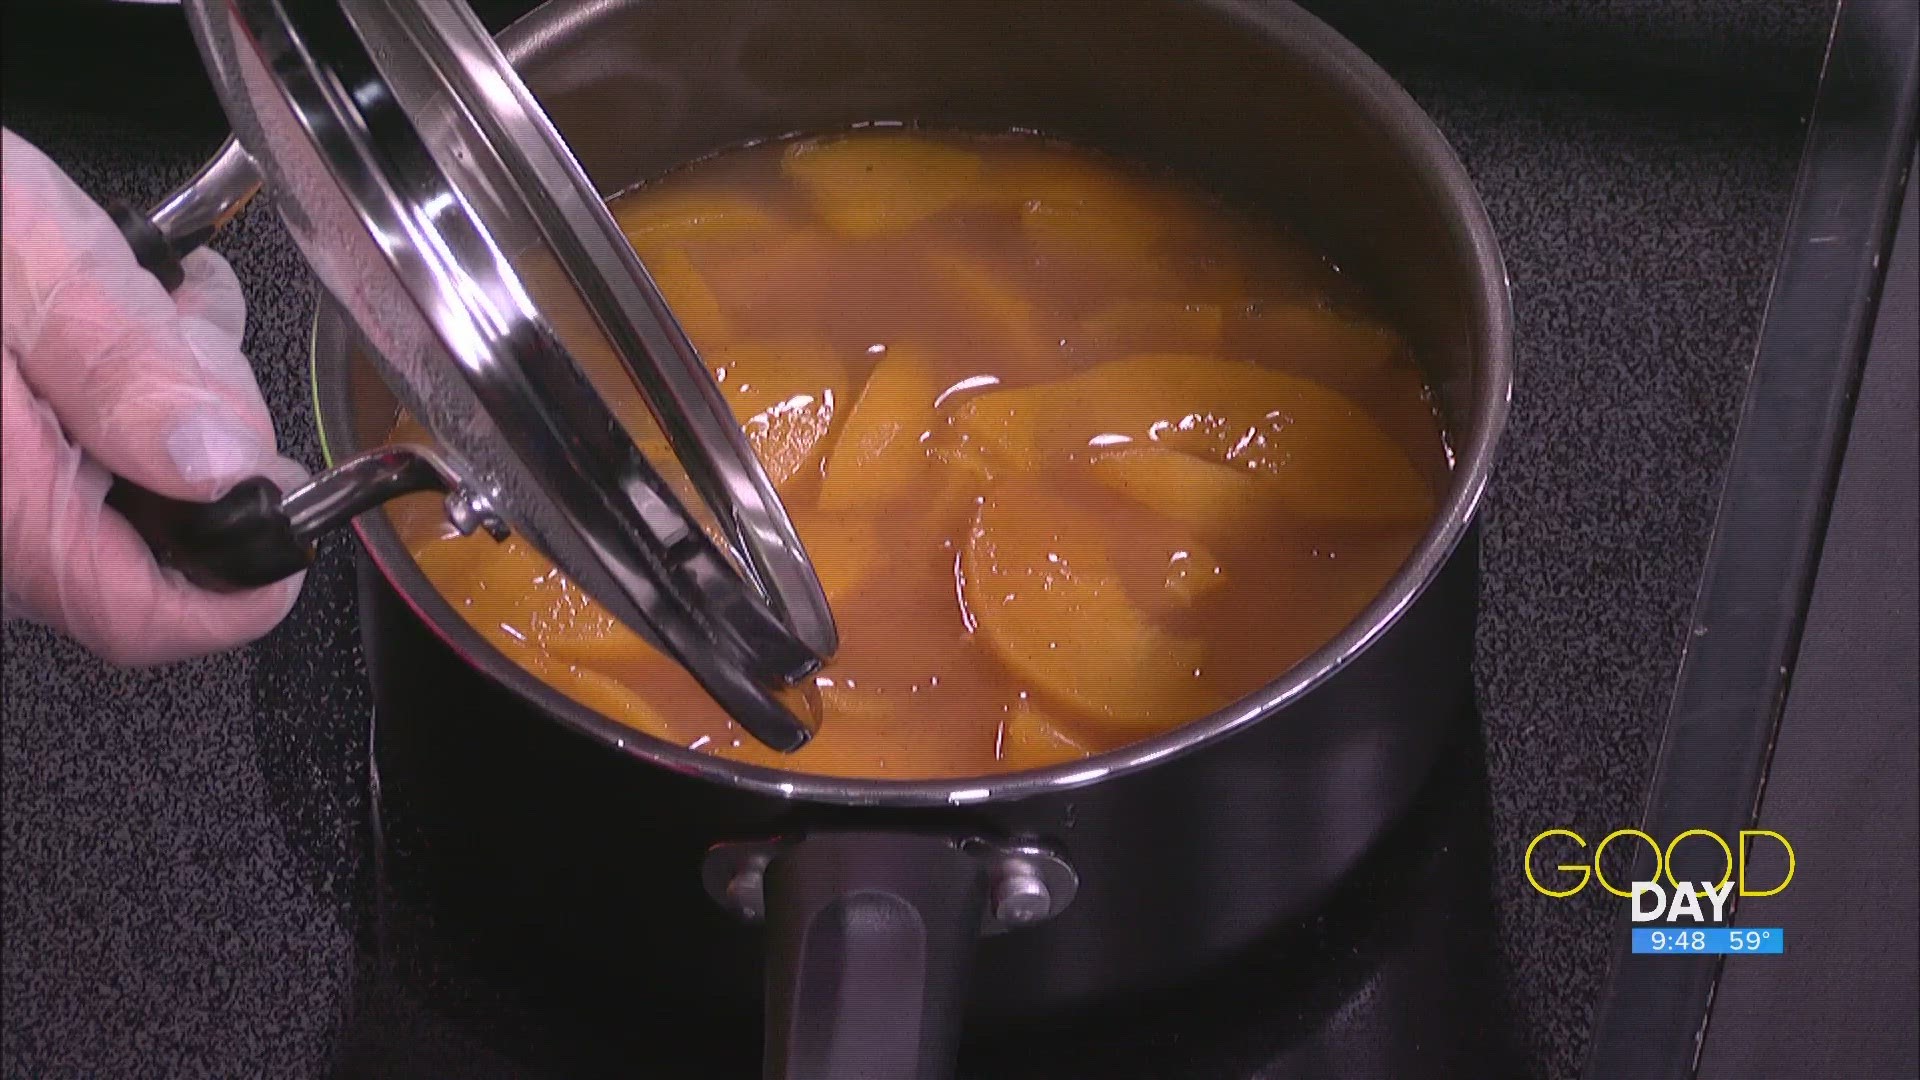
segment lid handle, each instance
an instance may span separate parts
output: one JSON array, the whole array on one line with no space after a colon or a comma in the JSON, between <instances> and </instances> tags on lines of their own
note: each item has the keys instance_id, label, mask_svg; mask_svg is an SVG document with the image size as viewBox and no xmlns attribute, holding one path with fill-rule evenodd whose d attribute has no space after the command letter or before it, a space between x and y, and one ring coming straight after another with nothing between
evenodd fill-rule
<instances>
[{"instance_id":1,"label":"lid handle","mask_svg":"<svg viewBox=\"0 0 1920 1080\"><path fill-rule=\"evenodd\" d=\"M163 566L178 570L193 584L208 591L230 593L263 587L310 568L318 538L399 495L428 490L452 491L447 501L448 519L465 534L480 526L498 539L508 532L484 498L463 488L451 466L434 451L417 445L385 446L354 457L287 494L265 476L246 479L216 501L204 503L167 497L118 477L108 491L107 505L127 519Z\"/></svg>"},{"instance_id":2,"label":"lid handle","mask_svg":"<svg viewBox=\"0 0 1920 1080\"><path fill-rule=\"evenodd\" d=\"M160 564L179 571L193 584L210 592L233 593L260 588L309 569L316 553L312 540L298 535L283 507L281 490L268 478L254 477L238 484L222 498L208 504L165 497L118 477L107 493L106 504L122 515L145 541Z\"/></svg>"},{"instance_id":3,"label":"lid handle","mask_svg":"<svg viewBox=\"0 0 1920 1080\"><path fill-rule=\"evenodd\" d=\"M103 207L131 248L139 265L150 272L170 293L180 286L184 276L181 261L187 254L207 243L216 231L240 212L262 185L256 164L236 140L230 136L215 156L147 215L116 199Z\"/></svg>"}]
</instances>

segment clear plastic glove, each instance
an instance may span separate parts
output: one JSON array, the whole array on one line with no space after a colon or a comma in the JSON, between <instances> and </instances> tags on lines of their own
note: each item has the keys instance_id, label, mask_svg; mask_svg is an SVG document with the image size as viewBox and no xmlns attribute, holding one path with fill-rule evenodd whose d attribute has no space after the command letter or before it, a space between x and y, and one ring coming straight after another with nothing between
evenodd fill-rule
<instances>
[{"instance_id":1,"label":"clear plastic glove","mask_svg":"<svg viewBox=\"0 0 1920 1080\"><path fill-rule=\"evenodd\" d=\"M156 564L144 541L104 501L114 474L165 496L211 502L247 476L265 475L286 489L305 481L305 469L277 454L271 419L241 346L245 303L232 270L219 256L203 249L184 260L185 283L171 296L139 265L110 219L39 150L5 130L0 228L0 316L4 322L4 412L0 419L4 543L0 561L6 617L25 617L63 631L113 663L156 664L235 647L266 633L287 614L299 592L300 577L243 594L219 595L200 590Z\"/></svg>"}]
</instances>

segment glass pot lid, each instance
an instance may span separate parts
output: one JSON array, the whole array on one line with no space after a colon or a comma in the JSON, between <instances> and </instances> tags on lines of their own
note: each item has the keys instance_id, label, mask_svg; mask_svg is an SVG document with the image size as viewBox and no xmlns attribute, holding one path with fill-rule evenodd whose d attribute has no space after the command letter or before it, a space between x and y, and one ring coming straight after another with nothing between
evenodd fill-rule
<instances>
[{"instance_id":1,"label":"glass pot lid","mask_svg":"<svg viewBox=\"0 0 1920 1080\"><path fill-rule=\"evenodd\" d=\"M701 359L575 158L485 30L461 0L187 0L186 11L233 130L304 256L365 338L374 362L403 405L431 432L464 492L523 535L610 613L681 663L748 732L779 749L797 749L811 731L778 696L837 650L837 635L820 582L779 499Z\"/></svg>"}]
</instances>

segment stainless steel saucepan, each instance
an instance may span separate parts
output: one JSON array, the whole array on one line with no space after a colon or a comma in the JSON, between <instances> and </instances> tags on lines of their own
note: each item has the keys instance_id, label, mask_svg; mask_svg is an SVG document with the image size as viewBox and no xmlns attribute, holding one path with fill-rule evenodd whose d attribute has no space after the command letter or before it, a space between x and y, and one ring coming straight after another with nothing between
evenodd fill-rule
<instances>
[{"instance_id":1,"label":"stainless steel saucepan","mask_svg":"<svg viewBox=\"0 0 1920 1080\"><path fill-rule=\"evenodd\" d=\"M1323 899L1409 800L1469 695L1477 564L1472 528L1506 415L1511 371L1509 299L1494 235L1468 177L1427 116L1368 58L1293 3L1244 0L974 0L551 0L499 37L518 80L492 79L450 0L196 0L187 7L239 138L186 198L123 226L157 271L230 212L258 172L327 288L312 357L317 413L339 490L245 495L275 515L269 548L350 515L387 586L367 611L386 749L412 779L404 795L439 849L491 870L484 888L525 910L552 912L520 931L618 983L643 980L765 994L767 1076L792 1080L949 1078L963 1017L1035 1016L1190 976ZM375 502L409 486L451 486L454 521L526 530L567 571L686 664L775 741L797 737L763 700L832 648L831 621L776 498L762 498L723 409L682 379L698 364L597 200L707 153L750 141L877 120L990 130L1035 129L1182 172L1296 224L1383 299L1427 370L1455 453L1450 485L1427 535L1378 598L1323 649L1221 712L1123 749L1050 769L956 781L841 780L745 765L658 742L562 696L494 649L432 588ZM678 481L644 465L588 383L582 358L611 353L647 392L664 433L688 460ZM663 554L704 505L726 507L698 566L734 571L720 594L693 589ZM402 405L427 422L439 445L424 451L383 446Z\"/></svg>"},{"instance_id":2,"label":"stainless steel saucepan","mask_svg":"<svg viewBox=\"0 0 1920 1080\"><path fill-rule=\"evenodd\" d=\"M481 887L531 910L567 913L523 931L608 980L765 989L767 1076L800 1080L950 1077L961 1018L1030 1017L1188 976L1253 940L1279 918L1311 910L1405 805L1467 700L1478 559L1471 529L1506 414L1511 364L1507 287L1492 232L1468 177L1431 123L1379 67L1291 3L865 0L767 4L744 0L553 0L501 34L501 44L601 192L610 195L700 156L746 141L879 119L978 129L1032 128L1177 170L1295 223L1384 299L1428 370L1455 454L1451 484L1426 538L1377 599L1323 650L1218 714L1122 750L1041 771L955 781L890 782L825 778L739 764L654 741L560 695L489 646L425 580L382 513L359 518L362 540L400 604L376 604L374 673L394 774L413 778L405 797L442 848L485 872ZM396 403L335 310L320 314L313 365L318 415L335 458L361 453L387 437Z\"/></svg>"}]
</instances>

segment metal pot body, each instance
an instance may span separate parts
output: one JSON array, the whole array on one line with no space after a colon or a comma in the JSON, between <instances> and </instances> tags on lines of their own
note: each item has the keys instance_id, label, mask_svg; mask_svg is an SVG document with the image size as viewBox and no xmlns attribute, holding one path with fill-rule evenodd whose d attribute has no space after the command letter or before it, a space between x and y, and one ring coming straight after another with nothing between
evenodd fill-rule
<instances>
[{"instance_id":1,"label":"metal pot body","mask_svg":"<svg viewBox=\"0 0 1920 1080\"><path fill-rule=\"evenodd\" d=\"M498 676L450 648L371 570L364 605L379 722L379 756L392 831L429 847L433 895L496 932L485 936L533 965L586 977L578 996L611 1002L666 985L720 1000L752 1001L761 982L761 932L721 910L700 886L702 859L712 843L845 829L1036 837L1058 846L1079 874L1079 891L1065 911L1045 924L981 939L973 973L970 1013L985 1022L1044 1015L1160 987L1203 972L1285 920L1312 911L1417 789L1436 748L1465 705L1474 577L1472 552L1464 548L1424 598L1365 656L1281 716L1165 765L1055 796L942 810L842 807L782 800L635 763L562 729L547 712L501 691Z\"/></svg>"},{"instance_id":2,"label":"metal pot body","mask_svg":"<svg viewBox=\"0 0 1920 1080\"><path fill-rule=\"evenodd\" d=\"M501 41L596 183L609 194L728 145L882 119L981 129L1031 128L1172 168L1295 223L1387 301L1427 367L1458 458L1444 520L1404 573L1404 602L1370 611L1315 679L1235 722L1109 770L1096 758L1082 776L1031 790L954 791L943 805L859 791L842 798L783 795L777 783L744 783L669 760L633 761L644 736L619 733L532 679L486 645L426 583L381 513L362 517L360 531L380 577L368 577L370 659L381 715L388 792L442 852L506 908L541 913L518 928L535 951L565 950L622 977L750 996L760 977L758 934L714 905L698 881L702 855L716 842L850 830L1037 838L1057 847L1079 874L1078 895L1055 919L980 941L968 1000L976 1017L1031 1016L1181 979L1253 941L1279 920L1313 909L1408 802L1469 696L1477 557L1469 525L1505 409L1509 341L1504 278L1478 201L1439 135L1381 71L1292 4L841 0L774 6L743 0L553 1L504 33ZM331 456L353 453L385 438L395 406L334 314L323 310L315 347L316 402Z\"/></svg>"}]
</instances>

